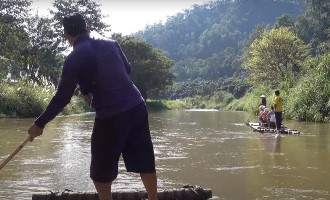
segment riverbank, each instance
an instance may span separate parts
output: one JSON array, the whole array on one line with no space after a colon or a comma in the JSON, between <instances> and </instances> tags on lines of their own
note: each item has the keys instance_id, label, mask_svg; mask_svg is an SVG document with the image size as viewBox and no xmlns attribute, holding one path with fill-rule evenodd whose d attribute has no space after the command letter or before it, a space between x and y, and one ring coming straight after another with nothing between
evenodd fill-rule
<instances>
[{"instance_id":1,"label":"riverbank","mask_svg":"<svg viewBox=\"0 0 330 200\"><path fill-rule=\"evenodd\" d=\"M9 118L30 118L37 117L44 111L56 91L53 87L43 87L35 85L30 85L23 82L16 82L14 83L5 83L0 86L0 118L8 117ZM220 92L212 96L198 96L174 100L158 100L148 99L146 102L148 109L153 111L158 110L167 110L190 109L224 109L226 105L234 99L230 93ZM65 107L61 114L64 115L76 114L93 111L93 110L80 94L73 96L70 103Z\"/></svg>"},{"instance_id":2,"label":"riverbank","mask_svg":"<svg viewBox=\"0 0 330 200\"><path fill-rule=\"evenodd\" d=\"M260 86L248 92L242 97L238 99L234 98L232 94L222 91L215 92L211 95L188 97L182 99L170 100L158 100L148 99L146 102L149 110L155 111L160 110L197 109L216 109L221 110L244 111L250 114L258 114L258 108L261 102L260 95L266 95L267 99L267 106L270 107L275 96L273 90L266 86ZM51 87L44 87L26 84L22 82L6 83L0 85L0 118L6 117L21 118L30 118L37 117L41 114L48 104L55 92L55 89ZM330 110L325 104L330 97L326 98L328 94L324 94L325 97L320 99L312 98L301 98L303 91L297 87L297 90L281 89L281 96L284 100L284 108L285 118L299 121L326 122L330 122L329 114ZM69 104L64 109L61 114L64 115L76 114L94 111L80 94L74 96Z\"/></svg>"}]
</instances>

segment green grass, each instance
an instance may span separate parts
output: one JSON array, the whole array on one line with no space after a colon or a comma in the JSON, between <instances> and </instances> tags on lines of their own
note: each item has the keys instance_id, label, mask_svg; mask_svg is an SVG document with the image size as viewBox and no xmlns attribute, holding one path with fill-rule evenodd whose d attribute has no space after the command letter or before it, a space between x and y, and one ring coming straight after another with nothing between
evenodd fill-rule
<instances>
[{"instance_id":1,"label":"green grass","mask_svg":"<svg viewBox=\"0 0 330 200\"><path fill-rule=\"evenodd\" d=\"M197 96L175 100L156 100L148 99L146 102L149 110L167 110L190 109L211 109L230 110L245 111L251 114L258 113L258 108L261 102L260 95L267 95L267 105L270 106L274 97L274 90L269 87L261 86L252 90L240 99L236 99L229 93L221 91L215 93L211 96ZM21 82L3 83L0 86L0 117L38 117L46 108L55 93L55 89L31 85ZM311 87L306 87L307 81L300 81L295 88L288 91L281 91L281 95L284 100L284 105L286 117L297 120L321 122L330 120L328 116L330 106L328 92L318 93ZM60 114L65 115L83 113L89 111L93 111L82 96L73 96L70 103L64 109ZM316 96L318 98L312 98Z\"/></svg>"},{"instance_id":2,"label":"green grass","mask_svg":"<svg viewBox=\"0 0 330 200\"><path fill-rule=\"evenodd\" d=\"M24 118L33 117L38 117L45 109L53 96L56 90L52 88L46 88L34 85L30 85L23 82L16 82L14 83L2 83L0 86L0 116L9 117L20 117ZM81 97L74 96L71 101L69 105L63 110L62 114L72 114L84 112L88 107Z\"/></svg>"},{"instance_id":3,"label":"green grass","mask_svg":"<svg viewBox=\"0 0 330 200\"><path fill-rule=\"evenodd\" d=\"M180 100L147 100L147 102L146 103L149 110L173 110L182 109L186 107L186 103L184 101Z\"/></svg>"}]
</instances>

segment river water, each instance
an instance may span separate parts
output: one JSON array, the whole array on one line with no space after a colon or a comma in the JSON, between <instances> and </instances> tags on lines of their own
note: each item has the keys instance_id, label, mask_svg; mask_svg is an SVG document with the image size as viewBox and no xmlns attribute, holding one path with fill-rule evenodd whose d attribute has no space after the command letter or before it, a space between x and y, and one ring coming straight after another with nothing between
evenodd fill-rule
<instances>
[{"instance_id":1,"label":"river water","mask_svg":"<svg viewBox=\"0 0 330 200\"><path fill-rule=\"evenodd\" d=\"M195 110L180 110L178 111L168 111L150 112L150 126L155 149L159 189L178 189L185 185L199 186L212 189L213 195L221 199L330 199L330 124L308 123L284 120L287 127L301 131L301 135L283 135L277 138L272 134L262 134L253 131L244 124L249 117L248 113L238 112ZM28 144L0 171L0 200L30 200L33 193L52 191L57 191L61 192L67 189L79 192L96 192L89 177L90 147L90 132L93 125L93 112L81 115L57 117L46 127L43 136ZM26 137L27 129L34 119L0 119L0 159L5 159ZM137 175L125 172L124 164L120 161L120 173L113 186L113 191L123 191L142 190L143 186Z\"/></svg>"}]
</instances>

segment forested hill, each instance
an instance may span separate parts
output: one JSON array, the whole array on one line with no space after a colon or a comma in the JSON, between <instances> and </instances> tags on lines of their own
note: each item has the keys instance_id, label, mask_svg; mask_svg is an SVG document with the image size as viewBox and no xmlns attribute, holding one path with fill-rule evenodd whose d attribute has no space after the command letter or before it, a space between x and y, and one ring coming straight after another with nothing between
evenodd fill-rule
<instances>
[{"instance_id":1,"label":"forested hill","mask_svg":"<svg viewBox=\"0 0 330 200\"><path fill-rule=\"evenodd\" d=\"M272 27L278 18L284 14L288 14L294 19L305 12L306 8L304 1L300 0L220 0L200 5L195 5L188 9L169 18L164 24L160 23L148 26L145 30L137 33L135 35L155 47L164 50L167 56L177 62L173 70L177 76L177 81L184 81L190 79L201 78L205 80L219 80L219 78L230 77L240 70L239 58L240 53L256 26L257 25Z\"/></svg>"}]
</instances>

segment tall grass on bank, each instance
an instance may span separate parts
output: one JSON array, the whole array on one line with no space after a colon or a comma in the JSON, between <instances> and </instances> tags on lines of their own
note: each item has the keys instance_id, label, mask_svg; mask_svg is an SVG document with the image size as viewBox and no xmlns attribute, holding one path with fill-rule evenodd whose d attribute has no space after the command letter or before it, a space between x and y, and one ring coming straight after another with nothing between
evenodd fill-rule
<instances>
[{"instance_id":1,"label":"tall grass on bank","mask_svg":"<svg viewBox=\"0 0 330 200\"><path fill-rule=\"evenodd\" d=\"M295 88L290 90L290 99L288 99L286 111L287 116L293 119L301 121L324 122L330 122L330 51L321 56L315 58L312 63L309 73L298 82L296 84Z\"/></svg>"},{"instance_id":2,"label":"tall grass on bank","mask_svg":"<svg viewBox=\"0 0 330 200\"><path fill-rule=\"evenodd\" d=\"M172 100L147 100L147 105L150 110L165 110L186 109L224 109L230 102L234 100L234 99L233 95L227 92L219 91L220 92L216 92L212 95L208 96L203 96L197 95L193 97L187 97L182 99Z\"/></svg>"},{"instance_id":3,"label":"tall grass on bank","mask_svg":"<svg viewBox=\"0 0 330 200\"><path fill-rule=\"evenodd\" d=\"M7 117L21 117L25 118L30 117L36 117L40 115L44 110L47 106L54 94L55 90L51 88L46 88L34 85L30 85L22 82L16 82L14 83L2 83L0 86L0 116ZM71 114L84 112L88 107L86 103L80 97L74 96L71 101L69 105L63 110L62 114Z\"/></svg>"},{"instance_id":4,"label":"tall grass on bank","mask_svg":"<svg viewBox=\"0 0 330 200\"><path fill-rule=\"evenodd\" d=\"M19 82L20 83L9 83L1 84L0 89L0 112L3 116L10 117L35 117L42 113L47 104L50 100L53 92L49 90L51 89L46 89L36 86L27 85Z\"/></svg>"},{"instance_id":5,"label":"tall grass on bank","mask_svg":"<svg viewBox=\"0 0 330 200\"><path fill-rule=\"evenodd\" d=\"M152 111L159 110L174 110L181 109L186 107L186 103L184 101L180 100L152 100L148 99L146 103L149 110L154 110Z\"/></svg>"},{"instance_id":6,"label":"tall grass on bank","mask_svg":"<svg viewBox=\"0 0 330 200\"><path fill-rule=\"evenodd\" d=\"M260 96L265 94L267 102L267 107L271 108L270 107L275 96L274 94L274 90L271 90L269 86L259 86L255 88L254 88L249 92L245 94L242 98L234 100L227 105L226 108L228 110L245 111L254 114L259 112L259 107L261 103L261 99Z\"/></svg>"},{"instance_id":7,"label":"tall grass on bank","mask_svg":"<svg viewBox=\"0 0 330 200\"><path fill-rule=\"evenodd\" d=\"M182 99L185 101L186 107L187 108L206 109L221 109L221 110L225 109L226 106L235 99L233 95L230 93L222 91L216 91L218 92L214 92L212 95L208 96L202 96L198 95L193 97L189 97Z\"/></svg>"}]
</instances>

